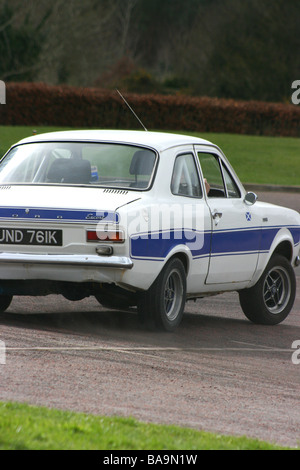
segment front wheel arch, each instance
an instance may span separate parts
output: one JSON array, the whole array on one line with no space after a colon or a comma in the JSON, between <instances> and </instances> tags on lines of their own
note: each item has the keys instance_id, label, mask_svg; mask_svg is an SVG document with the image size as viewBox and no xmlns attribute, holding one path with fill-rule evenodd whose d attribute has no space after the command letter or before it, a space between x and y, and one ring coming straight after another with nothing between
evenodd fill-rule
<instances>
[{"instance_id":1,"label":"front wheel arch","mask_svg":"<svg viewBox=\"0 0 300 470\"><path fill-rule=\"evenodd\" d=\"M290 262L292 261L293 255L293 248L292 244L288 241L283 241L277 246L272 255L273 256L277 254L278 255L280 255L284 257Z\"/></svg>"},{"instance_id":2,"label":"front wheel arch","mask_svg":"<svg viewBox=\"0 0 300 470\"><path fill-rule=\"evenodd\" d=\"M267 265L275 255L280 255L284 257L289 261L292 262L293 254L293 247L294 247L292 234L290 232L287 228L282 228L277 234L272 243L265 259L262 255L262 258Z\"/></svg>"}]
</instances>

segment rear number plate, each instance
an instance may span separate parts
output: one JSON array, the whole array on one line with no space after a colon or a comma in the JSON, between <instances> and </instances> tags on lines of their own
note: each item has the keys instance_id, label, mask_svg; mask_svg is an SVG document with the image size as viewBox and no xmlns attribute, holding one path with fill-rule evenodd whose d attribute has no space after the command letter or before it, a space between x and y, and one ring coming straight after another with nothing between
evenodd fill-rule
<instances>
[{"instance_id":1,"label":"rear number plate","mask_svg":"<svg viewBox=\"0 0 300 470\"><path fill-rule=\"evenodd\" d=\"M63 231L61 230L57 230L45 229L41 230L35 229L22 229L2 228L0 231L0 244L19 245L35 245L58 246L62 246L63 239L62 235Z\"/></svg>"}]
</instances>

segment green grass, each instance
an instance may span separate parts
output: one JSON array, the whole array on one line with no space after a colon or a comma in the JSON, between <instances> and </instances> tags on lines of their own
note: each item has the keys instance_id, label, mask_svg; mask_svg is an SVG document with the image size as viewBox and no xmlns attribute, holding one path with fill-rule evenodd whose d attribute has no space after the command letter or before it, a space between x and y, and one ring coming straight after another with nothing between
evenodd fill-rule
<instances>
[{"instance_id":1,"label":"green grass","mask_svg":"<svg viewBox=\"0 0 300 470\"><path fill-rule=\"evenodd\" d=\"M42 133L55 131L60 130L65 130L65 128L53 127L43 127L39 126L37 127L31 126L33 127L27 126L0 126L0 157L9 149L11 145L26 137L33 135L33 131L37 131L38 134Z\"/></svg>"},{"instance_id":2,"label":"green grass","mask_svg":"<svg viewBox=\"0 0 300 470\"><path fill-rule=\"evenodd\" d=\"M280 185L300 185L300 138L264 137L239 135L225 134L204 134L188 132L183 133L199 136L206 139L216 144L222 149L237 173L243 183L269 184ZM32 134L34 129L39 133L64 129L53 127L46 127L4 126L0 126L0 155L3 155L11 145L19 140Z\"/></svg>"},{"instance_id":3,"label":"green grass","mask_svg":"<svg viewBox=\"0 0 300 470\"><path fill-rule=\"evenodd\" d=\"M300 138L267 137L211 133L205 134L193 133L193 135L209 140L221 148L230 162L243 183L267 184L296 186L300 184Z\"/></svg>"},{"instance_id":4,"label":"green grass","mask_svg":"<svg viewBox=\"0 0 300 470\"><path fill-rule=\"evenodd\" d=\"M31 406L25 404L0 402L0 450L275 450L284 448L254 439L242 437L223 436L175 426L158 425L140 422L132 418L110 417L104 417Z\"/></svg>"}]
</instances>

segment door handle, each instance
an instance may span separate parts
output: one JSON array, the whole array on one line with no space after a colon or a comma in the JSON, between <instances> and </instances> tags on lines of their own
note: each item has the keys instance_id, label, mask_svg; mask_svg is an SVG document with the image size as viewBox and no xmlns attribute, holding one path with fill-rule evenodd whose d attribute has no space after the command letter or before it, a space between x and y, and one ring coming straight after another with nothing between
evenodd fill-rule
<instances>
[{"instance_id":1,"label":"door handle","mask_svg":"<svg viewBox=\"0 0 300 470\"><path fill-rule=\"evenodd\" d=\"M215 210L212 214L212 217L214 221L216 227L219 223L220 219L221 219L223 214L222 213Z\"/></svg>"}]
</instances>

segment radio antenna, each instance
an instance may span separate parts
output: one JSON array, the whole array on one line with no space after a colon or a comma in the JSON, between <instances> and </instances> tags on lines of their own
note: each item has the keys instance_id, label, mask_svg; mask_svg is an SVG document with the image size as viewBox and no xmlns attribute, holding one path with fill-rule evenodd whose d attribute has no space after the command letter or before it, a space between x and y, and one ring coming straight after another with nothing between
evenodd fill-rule
<instances>
[{"instance_id":1,"label":"radio antenna","mask_svg":"<svg viewBox=\"0 0 300 470\"><path fill-rule=\"evenodd\" d=\"M118 89L116 89L117 92L122 99L133 114L139 122L144 129L146 132L147 130L147 129L137 115L126 100Z\"/></svg>"}]
</instances>

